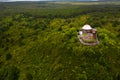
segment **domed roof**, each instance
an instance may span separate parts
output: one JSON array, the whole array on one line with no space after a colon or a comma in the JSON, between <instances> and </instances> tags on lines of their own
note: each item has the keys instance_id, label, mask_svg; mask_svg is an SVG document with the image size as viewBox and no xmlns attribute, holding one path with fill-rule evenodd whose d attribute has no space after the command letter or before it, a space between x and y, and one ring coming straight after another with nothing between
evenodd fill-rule
<instances>
[{"instance_id":1,"label":"domed roof","mask_svg":"<svg viewBox=\"0 0 120 80\"><path fill-rule=\"evenodd\" d=\"M82 29L87 30L91 30L93 28L89 25L87 24L83 26Z\"/></svg>"}]
</instances>

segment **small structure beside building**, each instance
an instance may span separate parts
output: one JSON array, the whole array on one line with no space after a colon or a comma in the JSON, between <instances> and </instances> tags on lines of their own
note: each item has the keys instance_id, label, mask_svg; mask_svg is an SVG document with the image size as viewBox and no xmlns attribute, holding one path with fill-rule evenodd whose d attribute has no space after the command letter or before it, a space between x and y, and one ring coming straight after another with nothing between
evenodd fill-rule
<instances>
[{"instance_id":1,"label":"small structure beside building","mask_svg":"<svg viewBox=\"0 0 120 80\"><path fill-rule=\"evenodd\" d=\"M78 37L81 43L85 45L95 45L99 44L99 42L97 36L97 29L91 27L91 26L87 24L85 25L84 25L78 33Z\"/></svg>"}]
</instances>

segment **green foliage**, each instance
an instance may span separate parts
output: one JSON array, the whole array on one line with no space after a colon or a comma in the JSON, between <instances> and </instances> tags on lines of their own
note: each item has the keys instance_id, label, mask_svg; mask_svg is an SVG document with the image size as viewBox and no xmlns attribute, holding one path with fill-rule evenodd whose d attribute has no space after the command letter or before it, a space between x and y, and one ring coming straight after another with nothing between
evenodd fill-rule
<instances>
[{"instance_id":1,"label":"green foliage","mask_svg":"<svg viewBox=\"0 0 120 80\"><path fill-rule=\"evenodd\" d=\"M18 80L19 76L19 71L16 67L12 66L8 66L8 67L1 69L0 70L0 79L3 80Z\"/></svg>"},{"instance_id":2,"label":"green foliage","mask_svg":"<svg viewBox=\"0 0 120 80\"><path fill-rule=\"evenodd\" d=\"M120 22L119 17L120 19L119 5L105 5L101 4L97 5L76 5L66 4L48 3L41 3L36 3L6 3L0 4L0 10L3 10L3 12L0 12L0 65L0 80L119 80L120 76L120 68L119 70L120 64L120 41L119 43L120 37ZM93 27L97 28L98 34L99 44L95 46L86 46L80 43L77 36L78 31L83 25L89 23Z\"/></svg>"}]
</instances>

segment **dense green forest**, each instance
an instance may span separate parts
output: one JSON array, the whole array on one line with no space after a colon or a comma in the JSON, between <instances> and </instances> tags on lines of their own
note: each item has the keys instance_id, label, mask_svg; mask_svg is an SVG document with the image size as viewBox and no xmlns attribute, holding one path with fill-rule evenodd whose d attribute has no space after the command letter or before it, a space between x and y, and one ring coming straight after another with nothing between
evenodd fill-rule
<instances>
[{"instance_id":1,"label":"dense green forest","mask_svg":"<svg viewBox=\"0 0 120 80\"><path fill-rule=\"evenodd\" d=\"M9 3L0 3L0 80L120 80L120 4L118 1L116 4L106 3L86 3L81 3L77 4L72 2L68 3L42 2L13 2ZM90 24L93 28L97 28L98 34L99 44L94 46L86 46L80 43L77 36L79 29L86 24Z\"/></svg>"}]
</instances>

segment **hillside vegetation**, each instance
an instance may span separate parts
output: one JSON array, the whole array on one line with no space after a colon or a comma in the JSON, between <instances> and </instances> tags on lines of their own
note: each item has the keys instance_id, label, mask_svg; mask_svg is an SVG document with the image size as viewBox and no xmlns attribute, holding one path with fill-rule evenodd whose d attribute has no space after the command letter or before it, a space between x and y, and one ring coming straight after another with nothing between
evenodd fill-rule
<instances>
[{"instance_id":1,"label":"hillside vegetation","mask_svg":"<svg viewBox=\"0 0 120 80\"><path fill-rule=\"evenodd\" d=\"M62 4L39 2L35 3L31 2L30 3L23 2L19 3L0 3L0 80L119 80L120 78L120 5L105 4L91 5L80 5ZM78 30L85 24L90 24L93 28L97 28L98 32L99 45L93 46L86 46L80 43L78 39L77 34Z\"/></svg>"}]
</instances>

